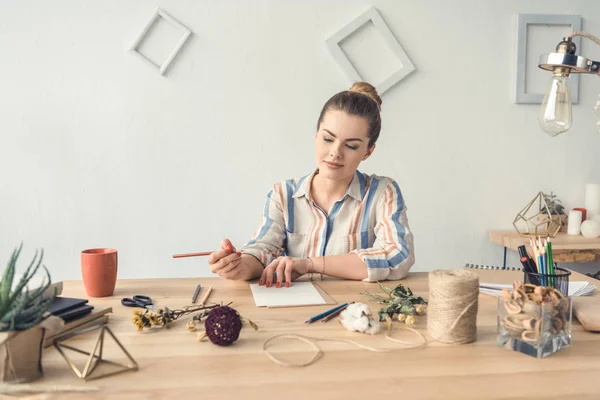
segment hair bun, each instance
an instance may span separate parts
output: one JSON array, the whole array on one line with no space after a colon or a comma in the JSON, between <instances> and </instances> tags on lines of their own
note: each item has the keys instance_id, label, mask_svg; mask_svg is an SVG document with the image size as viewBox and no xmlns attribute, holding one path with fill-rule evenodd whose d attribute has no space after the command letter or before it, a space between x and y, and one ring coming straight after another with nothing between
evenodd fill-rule
<instances>
[{"instance_id":1,"label":"hair bun","mask_svg":"<svg viewBox=\"0 0 600 400\"><path fill-rule=\"evenodd\" d=\"M370 84L366 82L355 82L349 90L350 92L354 92L362 94L369 97L371 99L379 106L377 107L381 109L382 101L380 97L377 92L376 88Z\"/></svg>"}]
</instances>

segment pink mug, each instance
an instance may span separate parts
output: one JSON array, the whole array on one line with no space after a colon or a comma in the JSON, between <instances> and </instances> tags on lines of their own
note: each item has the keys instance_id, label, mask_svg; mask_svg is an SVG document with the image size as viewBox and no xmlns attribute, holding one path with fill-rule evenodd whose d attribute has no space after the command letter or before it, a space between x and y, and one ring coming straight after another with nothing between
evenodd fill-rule
<instances>
[{"instance_id":1,"label":"pink mug","mask_svg":"<svg viewBox=\"0 0 600 400\"><path fill-rule=\"evenodd\" d=\"M81 251L81 266L83 283L88 296L93 297L102 297L111 296L114 292L117 276L118 257L116 249L102 248L96 248Z\"/></svg>"}]
</instances>

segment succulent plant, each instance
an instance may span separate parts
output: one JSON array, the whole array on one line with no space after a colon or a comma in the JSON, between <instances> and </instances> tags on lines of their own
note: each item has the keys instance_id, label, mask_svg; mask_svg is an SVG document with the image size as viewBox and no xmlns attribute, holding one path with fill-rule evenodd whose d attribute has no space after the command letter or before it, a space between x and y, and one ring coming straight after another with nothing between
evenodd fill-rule
<instances>
[{"instance_id":1,"label":"succulent plant","mask_svg":"<svg viewBox=\"0 0 600 400\"><path fill-rule=\"evenodd\" d=\"M544 194L544 199L552 215L560 215L565 214L564 210L564 206L562 205L560 200L551 191L551 195ZM548 214L546 208L542 207L540 211L544 214Z\"/></svg>"},{"instance_id":2,"label":"succulent plant","mask_svg":"<svg viewBox=\"0 0 600 400\"><path fill-rule=\"evenodd\" d=\"M22 249L22 244L14 250L0 282L0 331L26 330L38 324L46 311L55 298L55 294L44 299L43 293L47 290L51 283L50 275L46 267L41 264L43 257L43 249L38 256L37 249L32 261L22 276L19 282L13 290L12 286L16 268L16 264ZM30 290L27 286L41 266L46 272L47 278L40 287Z\"/></svg>"}]
</instances>

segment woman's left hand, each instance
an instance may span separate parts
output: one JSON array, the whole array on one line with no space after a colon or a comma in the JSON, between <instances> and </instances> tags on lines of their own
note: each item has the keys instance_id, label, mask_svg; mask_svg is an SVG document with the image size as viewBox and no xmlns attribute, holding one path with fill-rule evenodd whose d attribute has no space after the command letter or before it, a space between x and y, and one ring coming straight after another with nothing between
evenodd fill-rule
<instances>
[{"instance_id":1,"label":"woman's left hand","mask_svg":"<svg viewBox=\"0 0 600 400\"><path fill-rule=\"evenodd\" d=\"M259 281L259 285L265 284L268 288L273 283L275 287L279 288L285 283L286 288L290 286L290 282L305 274L310 272L310 268L312 265L312 261L307 258L279 257L269 264L264 270ZM276 273L276 282L273 282L273 278Z\"/></svg>"}]
</instances>

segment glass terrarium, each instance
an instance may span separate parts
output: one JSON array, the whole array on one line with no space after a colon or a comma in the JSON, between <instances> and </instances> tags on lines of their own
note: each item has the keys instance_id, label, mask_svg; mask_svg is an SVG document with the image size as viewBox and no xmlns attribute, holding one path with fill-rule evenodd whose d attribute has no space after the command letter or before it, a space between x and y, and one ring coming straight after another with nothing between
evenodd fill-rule
<instances>
[{"instance_id":1,"label":"glass terrarium","mask_svg":"<svg viewBox=\"0 0 600 400\"><path fill-rule=\"evenodd\" d=\"M548 287L536 286L529 284L521 284L520 288L516 286L511 294L507 289L498 301L498 337L497 342L500 346L539 358L543 358L570 346L571 342L572 318L572 304L571 297L565 297L558 290Z\"/></svg>"}]
</instances>

